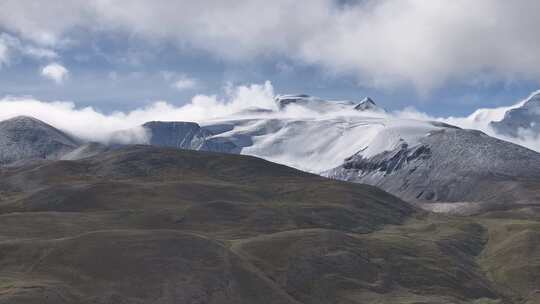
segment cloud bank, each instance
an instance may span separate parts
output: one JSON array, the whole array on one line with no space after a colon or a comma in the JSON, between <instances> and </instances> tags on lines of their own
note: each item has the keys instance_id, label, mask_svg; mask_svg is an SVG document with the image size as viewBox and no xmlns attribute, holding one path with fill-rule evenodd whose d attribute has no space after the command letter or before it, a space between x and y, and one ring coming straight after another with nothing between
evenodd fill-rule
<instances>
[{"instance_id":1,"label":"cloud bank","mask_svg":"<svg viewBox=\"0 0 540 304\"><path fill-rule=\"evenodd\" d=\"M144 0L98 0L94 1L72 0L54 0L40 2L13 0L2 0L0 4L0 28L47 47L64 47L77 42L77 33L84 31L93 33L119 32L156 42L171 42L181 48L201 50L224 60L240 61L269 56L285 57L291 60L323 67L330 73L355 75L363 85L385 88L412 84L423 93L452 81L475 84L497 81L529 80L536 81L540 75L540 40L536 38L540 20L536 15L540 8L540 2L533 0L511 1L499 0L455 1L433 0L372 0L356 1L314 0L307 3L294 0L241 0L237 1L203 0L199 1L177 0L148 1Z\"/></svg>"},{"instance_id":2,"label":"cloud bank","mask_svg":"<svg viewBox=\"0 0 540 304\"><path fill-rule=\"evenodd\" d=\"M194 121L199 122L233 114L247 108L262 107L271 109L275 108L273 87L269 81L263 84L254 84L246 86L227 87L223 98L205 95L197 95L187 104L183 106L175 106L164 101L157 101L145 107L128 112L115 112L108 114L102 113L91 107L77 108L73 102L45 102L31 98L17 97L6 97L0 100L0 121L21 115L32 116L84 140L104 142L118 141L122 143L139 142L145 135L117 132L137 127L148 121Z\"/></svg>"},{"instance_id":3,"label":"cloud bank","mask_svg":"<svg viewBox=\"0 0 540 304\"><path fill-rule=\"evenodd\" d=\"M91 107L77 108L73 102L46 102L30 98L6 97L0 100L0 121L19 115L33 116L86 141L130 143L143 143L147 137L144 130L138 127L148 121L184 121L203 122L238 115L250 115L268 118L330 118L342 115L366 115L355 111L339 109L334 112L317 112L303 107L291 105L284 111L278 111L278 107L274 99L276 95L272 84L268 81L263 84L256 84L236 86L229 85L225 87L223 97L203 95L196 95L188 104L181 106L176 106L164 101L157 101L145 107L126 112L116 112L105 114ZM525 131L517 138L501 136L488 124L492 121L497 121L503 118L505 112L510 109L521 106L526 99L511 106L489 109L480 109L468 116L462 117L434 117L411 108L391 113L373 113L369 115L387 116L391 118L439 121L470 129L478 129L492 136L521 145L540 152L540 134L529 134ZM253 109L265 109L269 111L258 112Z\"/></svg>"}]
</instances>

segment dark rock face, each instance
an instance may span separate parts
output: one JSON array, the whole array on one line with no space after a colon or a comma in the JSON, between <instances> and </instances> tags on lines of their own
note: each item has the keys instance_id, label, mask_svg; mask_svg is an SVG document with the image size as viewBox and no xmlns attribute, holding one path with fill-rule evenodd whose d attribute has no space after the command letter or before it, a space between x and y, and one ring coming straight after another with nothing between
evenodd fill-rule
<instances>
[{"instance_id":1,"label":"dark rock face","mask_svg":"<svg viewBox=\"0 0 540 304\"><path fill-rule=\"evenodd\" d=\"M194 150L199 150L203 144L206 138L212 135L211 133L201 128L197 123L189 122L168 122L154 121L143 124L143 127L151 131L151 135L150 144L152 145L166 147L171 147Z\"/></svg>"},{"instance_id":2,"label":"dark rock face","mask_svg":"<svg viewBox=\"0 0 540 304\"><path fill-rule=\"evenodd\" d=\"M521 107L510 110L506 112L504 117L501 121L495 122L491 122L491 126L500 134L515 137L520 136L520 131L531 132L533 136L540 134L540 92L530 97Z\"/></svg>"},{"instance_id":3,"label":"dark rock face","mask_svg":"<svg viewBox=\"0 0 540 304\"><path fill-rule=\"evenodd\" d=\"M0 122L0 164L9 164L17 161L39 159L57 159L78 147L79 143L74 139L65 133L43 122L33 118L24 116L19 116L14 118L6 120Z\"/></svg>"},{"instance_id":4,"label":"dark rock face","mask_svg":"<svg viewBox=\"0 0 540 304\"><path fill-rule=\"evenodd\" d=\"M425 160L430 158L431 154L430 148L424 145L420 145L412 148L408 148L408 144L403 143L400 147L392 151L386 151L373 157L368 159L361 157L356 157L354 156L347 159L343 165L344 169L348 170L352 169L362 171L380 171L387 175L399 170L409 163L410 163L418 158Z\"/></svg>"},{"instance_id":5,"label":"dark rock face","mask_svg":"<svg viewBox=\"0 0 540 304\"><path fill-rule=\"evenodd\" d=\"M149 144L154 146L171 147L182 149L208 151L228 153L239 153L240 148L229 140L217 137L213 137L213 132L200 126L199 124L191 122L167 122L156 121L146 123L142 126L150 131L151 136Z\"/></svg>"}]
</instances>

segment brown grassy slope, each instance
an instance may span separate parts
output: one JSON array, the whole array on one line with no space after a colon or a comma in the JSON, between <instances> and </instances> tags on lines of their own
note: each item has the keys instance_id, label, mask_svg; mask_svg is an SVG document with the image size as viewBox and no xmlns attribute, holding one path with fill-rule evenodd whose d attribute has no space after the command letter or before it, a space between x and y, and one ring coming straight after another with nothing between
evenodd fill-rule
<instances>
[{"instance_id":1,"label":"brown grassy slope","mask_svg":"<svg viewBox=\"0 0 540 304\"><path fill-rule=\"evenodd\" d=\"M373 187L330 180L251 157L206 153L134 145L79 161L59 161L14 168L3 168L0 173L0 303L356 303L516 303L530 299L531 287L513 288L520 283L520 267L499 273L497 266L507 263L506 257L499 258L493 241L496 236L502 236L487 219L454 219L422 213L395 197ZM533 250L519 259L532 261Z\"/></svg>"}]
</instances>

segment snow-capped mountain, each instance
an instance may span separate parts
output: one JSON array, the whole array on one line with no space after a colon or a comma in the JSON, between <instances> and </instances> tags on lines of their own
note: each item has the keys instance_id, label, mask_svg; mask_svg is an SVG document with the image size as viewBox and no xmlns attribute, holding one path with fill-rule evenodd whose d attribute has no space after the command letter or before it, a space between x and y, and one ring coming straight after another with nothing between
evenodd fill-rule
<instances>
[{"instance_id":1,"label":"snow-capped mountain","mask_svg":"<svg viewBox=\"0 0 540 304\"><path fill-rule=\"evenodd\" d=\"M538 190L521 186L523 181L539 183L540 179L540 154L520 146L493 138L479 131L464 129L438 122L398 118L387 113L368 98L360 102L342 101L328 101L305 95L281 95L276 98L278 111L258 110L245 111L229 117L189 124L190 128L179 128L177 123L166 123L146 125L152 135L150 142L185 148L252 155L307 171L338 179L371 184L411 201L422 203L439 202L425 207L443 211L471 212L501 208L510 203L527 205L540 194Z\"/></svg>"},{"instance_id":2,"label":"snow-capped mountain","mask_svg":"<svg viewBox=\"0 0 540 304\"><path fill-rule=\"evenodd\" d=\"M0 122L0 164L6 164L24 160L35 159L56 159L78 147L79 143L73 138L67 134L41 121L31 117L23 116L17 116Z\"/></svg>"},{"instance_id":3,"label":"snow-capped mountain","mask_svg":"<svg viewBox=\"0 0 540 304\"><path fill-rule=\"evenodd\" d=\"M113 141L105 144L89 143L80 145L64 133L32 118L17 118L0 123L4 142L2 146L3 164L21 159L44 158L78 159L98 154L126 142L164 146L186 149L251 155L328 177L355 182L372 184L410 201L424 204L426 208L445 211L472 212L519 206L536 205L540 196L540 159L540 154L523 147L493 138L479 131L463 129L439 122L400 118L378 107L370 97L359 101L329 101L306 95L281 95L275 98L275 108L247 108L229 116L196 122L168 122L152 121L130 130L116 131L111 137ZM29 134L25 140L13 140L13 134ZM17 151L33 151L21 153Z\"/></svg>"},{"instance_id":4,"label":"snow-capped mountain","mask_svg":"<svg viewBox=\"0 0 540 304\"><path fill-rule=\"evenodd\" d=\"M394 149L403 140L413 143L417 142L419 135L440 128L432 123L409 120L400 120L378 117L352 115L352 116L307 117L299 118L237 118L230 120L221 120L201 123L202 127L214 134L206 139L212 142L230 143L234 145L238 153L256 156L314 173L319 173L335 167L343 163L346 158L357 153L368 156L375 155L383 151Z\"/></svg>"},{"instance_id":5,"label":"snow-capped mountain","mask_svg":"<svg viewBox=\"0 0 540 304\"><path fill-rule=\"evenodd\" d=\"M411 144L405 141L395 149L370 156L366 156L360 153L347 159L343 165L324 173L327 177L375 185L408 201L429 202L447 202L424 206L433 210L473 213L485 210L513 207L523 207L538 203L540 192L540 154L532 150L491 137L479 131L447 127L435 131L431 131L425 136L419 138L417 144ZM447 204L451 202L458 204Z\"/></svg>"},{"instance_id":6,"label":"snow-capped mountain","mask_svg":"<svg viewBox=\"0 0 540 304\"><path fill-rule=\"evenodd\" d=\"M368 156L387 150L391 150L404 139L416 144L418 135L441 128L438 124L413 120L399 120L383 114L384 110L378 108L370 98L360 102L344 101L327 101L305 95L283 95L276 98L279 110L275 111L244 111L228 117L198 123L176 122L153 122L142 125L152 134L148 143L155 145L162 145L192 149L246 154L260 157L307 171L319 173L341 165L346 158L361 151ZM359 106L364 106L367 102L370 106L359 110Z\"/></svg>"},{"instance_id":7,"label":"snow-capped mountain","mask_svg":"<svg viewBox=\"0 0 540 304\"><path fill-rule=\"evenodd\" d=\"M530 96L527 100L525 100L521 106L508 110L501 121L496 121L491 123L491 126L500 134L514 137L518 137L525 134L536 135L540 134L540 91L537 91Z\"/></svg>"}]
</instances>

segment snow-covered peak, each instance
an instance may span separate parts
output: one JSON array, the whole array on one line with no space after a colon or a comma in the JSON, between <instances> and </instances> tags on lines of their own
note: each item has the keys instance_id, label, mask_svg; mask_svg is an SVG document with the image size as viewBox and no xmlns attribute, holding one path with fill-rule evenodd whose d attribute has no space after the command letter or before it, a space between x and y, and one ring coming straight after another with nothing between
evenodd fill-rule
<instances>
[{"instance_id":1,"label":"snow-covered peak","mask_svg":"<svg viewBox=\"0 0 540 304\"><path fill-rule=\"evenodd\" d=\"M286 95L278 95L275 99L278 106L279 110L284 110L290 107L298 107L318 113L343 112L349 111L358 113L360 111L384 113L385 110L377 106L375 102L369 97L364 98L360 102L348 100L328 100L304 94L288 94Z\"/></svg>"},{"instance_id":2,"label":"snow-covered peak","mask_svg":"<svg viewBox=\"0 0 540 304\"><path fill-rule=\"evenodd\" d=\"M526 100L523 105L522 108L530 109L534 108L535 109L539 109L540 111L540 90L533 92ZM540 115L540 112L537 113Z\"/></svg>"},{"instance_id":3,"label":"snow-covered peak","mask_svg":"<svg viewBox=\"0 0 540 304\"><path fill-rule=\"evenodd\" d=\"M366 97L355 106L354 109L358 111L368 111L381 112L385 112L385 110L376 105L376 104L370 97Z\"/></svg>"},{"instance_id":4,"label":"snow-covered peak","mask_svg":"<svg viewBox=\"0 0 540 304\"><path fill-rule=\"evenodd\" d=\"M524 134L531 136L538 136L540 133L540 90L534 92L526 99L512 107L507 111L506 111L502 120L498 121L493 121L490 125L495 129L497 133L513 137L520 137Z\"/></svg>"}]
</instances>

